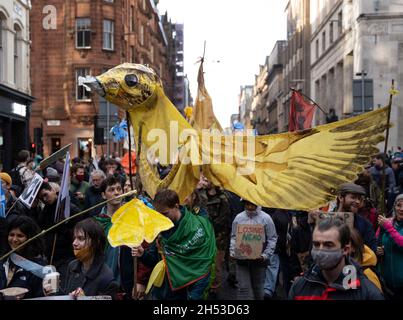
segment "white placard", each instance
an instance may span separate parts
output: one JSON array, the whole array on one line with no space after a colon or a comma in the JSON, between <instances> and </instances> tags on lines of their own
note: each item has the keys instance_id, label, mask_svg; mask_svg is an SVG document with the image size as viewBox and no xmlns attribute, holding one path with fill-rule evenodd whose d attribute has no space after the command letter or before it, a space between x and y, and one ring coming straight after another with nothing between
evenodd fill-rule
<instances>
[{"instance_id":1,"label":"white placard","mask_svg":"<svg viewBox=\"0 0 403 320\"><path fill-rule=\"evenodd\" d=\"M35 173L34 177L29 185L20 196L18 199L20 201L27 207L30 209L38 193L43 181L43 179L39 174Z\"/></svg>"}]
</instances>

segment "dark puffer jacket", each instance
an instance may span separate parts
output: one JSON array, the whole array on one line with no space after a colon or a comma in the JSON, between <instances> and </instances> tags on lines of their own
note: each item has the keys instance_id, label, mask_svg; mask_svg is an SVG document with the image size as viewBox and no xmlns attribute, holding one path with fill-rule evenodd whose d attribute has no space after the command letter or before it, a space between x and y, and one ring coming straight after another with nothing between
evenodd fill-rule
<instances>
[{"instance_id":1,"label":"dark puffer jacket","mask_svg":"<svg viewBox=\"0 0 403 320\"><path fill-rule=\"evenodd\" d=\"M385 300L379 289L367 278L366 278L361 269L357 264L348 258L346 260L346 266L349 265L354 266L356 271L356 278L355 282L351 281L351 284L347 288L343 285L343 281L346 276L342 272L335 282L329 285L327 283L323 276L319 267L315 265L301 277L296 280L292 286L289 295L289 300Z\"/></svg>"}]
</instances>

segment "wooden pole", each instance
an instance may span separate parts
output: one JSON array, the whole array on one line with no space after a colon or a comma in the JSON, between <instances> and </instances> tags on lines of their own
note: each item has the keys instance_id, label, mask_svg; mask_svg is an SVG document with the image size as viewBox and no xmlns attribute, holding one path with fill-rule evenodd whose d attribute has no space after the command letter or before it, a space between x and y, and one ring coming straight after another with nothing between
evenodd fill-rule
<instances>
[{"instance_id":1,"label":"wooden pole","mask_svg":"<svg viewBox=\"0 0 403 320\"><path fill-rule=\"evenodd\" d=\"M1 257L0 256L0 261L1 261L6 258L13 253L19 250L26 245L37 238L44 235L48 232L55 229L61 225L68 221L92 210L100 206L102 206L116 199L118 199L126 197L136 193L136 191L131 191L117 197L107 200L91 207L83 211L69 217L63 220L49 228L41 232L23 243L16 248L10 251Z\"/></svg>"},{"instance_id":2,"label":"wooden pole","mask_svg":"<svg viewBox=\"0 0 403 320\"><path fill-rule=\"evenodd\" d=\"M388 108L387 125L385 142L384 149L384 153L385 157L387 156L388 142L390 129L390 125L391 111L393 101L394 81L394 79L392 79L391 93L390 94ZM384 162L382 169L382 180L381 201L381 214L386 217L386 205L385 201L386 201L385 197L386 181L385 167L385 163Z\"/></svg>"}]
</instances>

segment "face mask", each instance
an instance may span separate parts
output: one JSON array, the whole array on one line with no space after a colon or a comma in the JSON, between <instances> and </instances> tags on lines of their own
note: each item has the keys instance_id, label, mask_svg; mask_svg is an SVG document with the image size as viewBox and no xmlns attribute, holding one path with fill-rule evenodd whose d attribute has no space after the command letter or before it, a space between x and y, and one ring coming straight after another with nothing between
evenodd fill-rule
<instances>
[{"instance_id":1,"label":"face mask","mask_svg":"<svg viewBox=\"0 0 403 320\"><path fill-rule=\"evenodd\" d=\"M326 270L332 269L336 267L340 262L344 255L343 256L343 251L340 249L336 250L332 250L316 249L313 248L311 251L311 255L315 264L319 266L321 269Z\"/></svg>"},{"instance_id":2,"label":"face mask","mask_svg":"<svg viewBox=\"0 0 403 320\"><path fill-rule=\"evenodd\" d=\"M84 179L84 175L76 175L76 178L78 182L82 182Z\"/></svg>"},{"instance_id":3,"label":"face mask","mask_svg":"<svg viewBox=\"0 0 403 320\"><path fill-rule=\"evenodd\" d=\"M82 262L86 262L87 261L91 258L92 254L90 247L87 247L82 249L76 250L74 250L74 254L77 259Z\"/></svg>"}]
</instances>

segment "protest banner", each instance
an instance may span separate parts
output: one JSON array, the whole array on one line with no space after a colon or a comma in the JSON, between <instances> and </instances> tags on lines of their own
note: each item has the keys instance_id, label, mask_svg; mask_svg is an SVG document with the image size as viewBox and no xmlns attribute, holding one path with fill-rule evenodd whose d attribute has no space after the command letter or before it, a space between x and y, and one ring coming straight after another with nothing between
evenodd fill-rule
<instances>
[{"instance_id":1,"label":"protest banner","mask_svg":"<svg viewBox=\"0 0 403 320\"><path fill-rule=\"evenodd\" d=\"M63 158L69 150L69 147L73 144L71 143L70 143L59 150L52 154L48 157L40 162L38 168L38 169L42 170L44 169L51 164L55 162L60 158Z\"/></svg>"},{"instance_id":2,"label":"protest banner","mask_svg":"<svg viewBox=\"0 0 403 320\"><path fill-rule=\"evenodd\" d=\"M6 201L5 192L1 184L1 178L0 181L0 217L6 218Z\"/></svg>"},{"instance_id":3,"label":"protest banner","mask_svg":"<svg viewBox=\"0 0 403 320\"><path fill-rule=\"evenodd\" d=\"M236 235L235 258L240 259L256 259L260 257L262 253L263 249L263 244L265 240L265 233L264 226L260 224L251 224L253 225L245 224L237 225Z\"/></svg>"},{"instance_id":4,"label":"protest banner","mask_svg":"<svg viewBox=\"0 0 403 320\"><path fill-rule=\"evenodd\" d=\"M22 203L28 208L30 209L38 193L43 181L43 178L37 173L36 172L33 179L32 179L30 184L19 197L18 200Z\"/></svg>"},{"instance_id":5,"label":"protest banner","mask_svg":"<svg viewBox=\"0 0 403 320\"><path fill-rule=\"evenodd\" d=\"M333 217L337 217L339 218L347 224L350 228L354 228L354 214L350 212L335 212L317 211L313 211L308 213L308 223L313 223L317 224L322 220L326 218Z\"/></svg>"}]
</instances>

